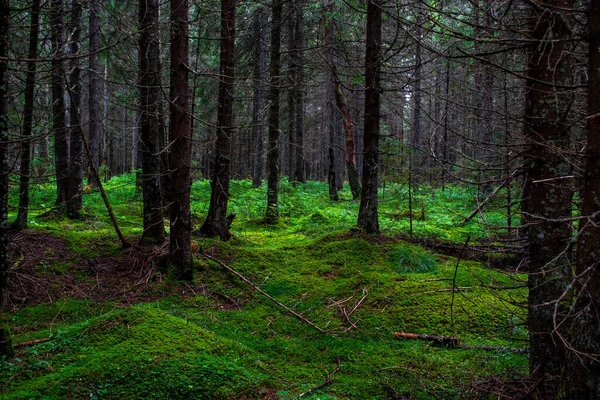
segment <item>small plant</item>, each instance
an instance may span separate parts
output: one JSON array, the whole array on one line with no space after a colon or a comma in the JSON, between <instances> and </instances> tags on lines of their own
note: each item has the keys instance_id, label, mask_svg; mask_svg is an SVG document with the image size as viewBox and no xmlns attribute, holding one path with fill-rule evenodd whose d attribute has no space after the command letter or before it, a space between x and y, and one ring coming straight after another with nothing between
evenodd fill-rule
<instances>
[{"instance_id":1,"label":"small plant","mask_svg":"<svg viewBox=\"0 0 600 400\"><path fill-rule=\"evenodd\" d=\"M402 246L388 254L388 258L392 263L395 270L399 273L407 273L411 272L418 273L424 273L433 271L437 265L435 259L429 252L417 247Z\"/></svg>"}]
</instances>

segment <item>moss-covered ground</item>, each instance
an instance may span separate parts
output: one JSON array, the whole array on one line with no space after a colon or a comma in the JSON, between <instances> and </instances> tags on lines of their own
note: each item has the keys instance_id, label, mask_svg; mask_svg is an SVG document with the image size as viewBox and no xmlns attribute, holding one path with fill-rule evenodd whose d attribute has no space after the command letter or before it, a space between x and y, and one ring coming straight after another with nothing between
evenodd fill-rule
<instances>
[{"instance_id":1,"label":"moss-covered ground","mask_svg":"<svg viewBox=\"0 0 600 400\"><path fill-rule=\"evenodd\" d=\"M328 201L326 184L315 182L295 186L282 182L281 221L277 226L263 226L265 188L254 189L248 180L232 182L230 210L237 213L232 228L235 237L227 243L199 237L195 280L191 283L175 283L157 268L152 268L153 256L134 257L120 248L97 192L84 196L84 220L59 219L46 213L54 197L52 185L40 185L34 193L30 230L18 235L53 238L45 242L14 242L11 261L14 275L37 295L33 300L20 292L6 312L17 343L43 339L17 348L16 358L0 360L0 397L8 399L299 399L449 399L473 396L470 383L505 372L526 372L526 356L509 350L525 347L524 310L520 307L526 295L521 276L494 270L481 263L438 254L398 239L409 231L406 187L388 184L382 196L380 221L384 236L367 236L353 231L359 206L345 189L340 202ZM422 186L415 194L415 211L421 218L413 220L413 236L454 242L459 246L468 236L473 243L498 234L491 225L506 225L506 214L492 202L484 214L463 226L460 221L476 207L473 190L450 186L443 191ZM134 175L113 178L106 186L123 231L132 241L141 234L141 202L135 191ZM287 312L212 261L201 256L203 251L238 271L271 296L326 331L322 333ZM472 348L449 348L421 340L396 340L394 332L457 337ZM192 198L195 223L200 224L208 208L209 182L194 182ZM35 256L18 247L20 243L36 243ZM508 348L485 351L481 346Z\"/></svg>"}]
</instances>

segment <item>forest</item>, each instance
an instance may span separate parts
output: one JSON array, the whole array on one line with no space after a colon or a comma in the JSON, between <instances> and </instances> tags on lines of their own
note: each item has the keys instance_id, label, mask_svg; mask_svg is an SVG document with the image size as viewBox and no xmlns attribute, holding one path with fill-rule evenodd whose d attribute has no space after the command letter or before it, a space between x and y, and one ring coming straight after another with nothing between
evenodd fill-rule
<instances>
[{"instance_id":1,"label":"forest","mask_svg":"<svg viewBox=\"0 0 600 400\"><path fill-rule=\"evenodd\" d=\"M0 398L16 399L600 399L600 0L0 0Z\"/></svg>"}]
</instances>

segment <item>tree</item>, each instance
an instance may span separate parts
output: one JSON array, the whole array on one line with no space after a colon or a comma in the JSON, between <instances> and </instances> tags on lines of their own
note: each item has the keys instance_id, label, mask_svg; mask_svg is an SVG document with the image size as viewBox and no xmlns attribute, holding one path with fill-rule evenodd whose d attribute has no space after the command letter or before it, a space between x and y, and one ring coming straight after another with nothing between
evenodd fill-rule
<instances>
[{"instance_id":1,"label":"tree","mask_svg":"<svg viewBox=\"0 0 600 400\"><path fill-rule=\"evenodd\" d=\"M600 317L598 313L600 309L600 209L598 202L600 195L600 96L600 76L598 72L600 67L600 0L592 0L588 18L589 56L587 93L588 97L587 139L586 159L581 211L582 215L580 235L577 245L577 254L575 274L576 278L576 297L571 324L570 346L567 365L564 371L565 376L564 387L565 399L600 399Z\"/></svg>"},{"instance_id":2,"label":"tree","mask_svg":"<svg viewBox=\"0 0 600 400\"><path fill-rule=\"evenodd\" d=\"M229 196L229 189L231 154L231 145L234 121L233 117L235 50L235 0L221 0L221 37L219 95L217 118L217 138L215 148L215 163L213 180L211 182L211 196L209 209L207 217L200 229L201 234L211 237L218 236L223 240L228 240L231 236L229 230L232 218L227 218L227 211Z\"/></svg>"},{"instance_id":3,"label":"tree","mask_svg":"<svg viewBox=\"0 0 600 400\"><path fill-rule=\"evenodd\" d=\"M267 36L268 14L266 6L260 6L255 12L253 27L253 32L255 44L254 55L253 90L254 94L253 99L252 137L254 142L253 154L253 171L252 175L253 183L253 187L259 188L262 183L262 165L264 141L265 100L265 86L267 71L267 46L266 44Z\"/></svg>"},{"instance_id":4,"label":"tree","mask_svg":"<svg viewBox=\"0 0 600 400\"><path fill-rule=\"evenodd\" d=\"M158 156L159 112L158 108L160 93L158 78L158 59L159 55L158 38L158 0L140 0L139 7L140 29L140 74L139 78L140 92L140 148L142 168L142 174L141 178L143 197L143 209L144 231L140 242L147 243L161 243L164 239L164 225L162 213L160 182L160 167Z\"/></svg>"},{"instance_id":5,"label":"tree","mask_svg":"<svg viewBox=\"0 0 600 400\"><path fill-rule=\"evenodd\" d=\"M530 339L530 374L538 379L546 375L557 376L561 374L565 353L558 336L556 313L560 307L559 300L567 289L569 279L568 275L572 229L570 225L572 190L568 179L562 179L570 175L572 166L568 156L571 123L569 117L574 94L569 88L573 61L569 46L571 31L567 22L569 16L567 10L573 8L573 0L550 0L539 4L532 10L531 23L533 42L529 51L526 86L526 98L524 120L525 135L529 142L526 152L527 174L523 190L522 221L527 228L529 248L528 273L528 324Z\"/></svg>"},{"instance_id":6,"label":"tree","mask_svg":"<svg viewBox=\"0 0 600 400\"><path fill-rule=\"evenodd\" d=\"M294 133L295 133L294 144L295 153L289 155L294 161L295 168L292 175L292 170L289 174L293 177L293 181L301 183L306 183L304 147L304 49L304 9L302 0L295 1L294 30L294 46L293 57L295 57L294 85L295 99L294 109L295 115L294 122L295 126Z\"/></svg>"},{"instance_id":7,"label":"tree","mask_svg":"<svg viewBox=\"0 0 600 400\"><path fill-rule=\"evenodd\" d=\"M271 224L277 223L278 217L279 172L280 153L279 146L279 117L280 77L280 56L281 34L282 8L282 0L273 0L272 6L271 37L270 64L269 70L270 74L270 85L268 94L269 110L268 138L267 159L267 202L265 222Z\"/></svg>"},{"instance_id":8,"label":"tree","mask_svg":"<svg viewBox=\"0 0 600 400\"><path fill-rule=\"evenodd\" d=\"M381 36L382 6L381 0L369 0L367 8L367 34L365 64L365 101L364 124L364 153L361 200L358 218L358 227L370 234L379 234L378 209L378 199L377 195L378 189L379 149L380 109Z\"/></svg>"},{"instance_id":9,"label":"tree","mask_svg":"<svg viewBox=\"0 0 600 400\"><path fill-rule=\"evenodd\" d=\"M8 100L7 96L8 84L8 48L10 13L10 5L8 0L0 0L0 356L12 357L14 353L12 346L12 341L9 328L5 320L3 308L7 297L9 264L8 263L8 189L9 177L8 154L9 147L8 122Z\"/></svg>"},{"instance_id":10,"label":"tree","mask_svg":"<svg viewBox=\"0 0 600 400\"><path fill-rule=\"evenodd\" d=\"M188 18L189 6L187 0L172 0L171 5L171 83L170 106L171 121L170 132L171 151L170 156L172 195L170 209L170 262L175 271L175 275L180 279L191 280L193 273L190 244L191 225L190 206L190 193L191 179L190 174L191 152L190 109L190 89L188 79L189 72L188 59Z\"/></svg>"},{"instance_id":11,"label":"tree","mask_svg":"<svg viewBox=\"0 0 600 400\"><path fill-rule=\"evenodd\" d=\"M66 123L65 79L64 62L65 33L64 22L64 9L62 0L52 0L51 9L52 71L52 129L54 136L55 166L56 172L56 184L57 190L56 205L63 208L68 198L69 154L69 138Z\"/></svg>"},{"instance_id":12,"label":"tree","mask_svg":"<svg viewBox=\"0 0 600 400\"><path fill-rule=\"evenodd\" d=\"M69 83L70 105L70 152L68 193L67 200L67 215L71 218L78 218L82 207L83 149L81 134L81 123L79 120L82 90L81 77L81 64L78 55L81 45L82 15L82 8L80 0L72 0L70 46L70 53L72 57L70 61L70 79Z\"/></svg>"},{"instance_id":13,"label":"tree","mask_svg":"<svg viewBox=\"0 0 600 400\"><path fill-rule=\"evenodd\" d=\"M23 126L23 137L20 150L21 157L20 170L19 203L18 214L12 228L16 230L22 230L27 228L28 221L29 195L31 172L31 138L33 131L33 116L34 106L37 62L35 62L38 52L38 39L40 23L40 0L34 0L32 4L28 54L27 71L25 86L25 98Z\"/></svg>"},{"instance_id":14,"label":"tree","mask_svg":"<svg viewBox=\"0 0 600 400\"><path fill-rule=\"evenodd\" d=\"M88 105L89 109L89 126L88 139L93 157L92 161L94 166L98 171L100 164L100 86L99 82L100 78L99 63L100 32L99 21L99 4L101 0L90 0L89 21L89 101ZM98 186L94 180L93 174L89 174L88 183L93 186Z\"/></svg>"}]
</instances>

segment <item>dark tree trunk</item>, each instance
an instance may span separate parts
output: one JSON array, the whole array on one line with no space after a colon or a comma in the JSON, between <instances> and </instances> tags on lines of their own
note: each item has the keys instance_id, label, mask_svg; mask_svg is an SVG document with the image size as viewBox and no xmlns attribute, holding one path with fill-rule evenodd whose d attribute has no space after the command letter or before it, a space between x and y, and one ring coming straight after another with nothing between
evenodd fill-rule
<instances>
[{"instance_id":1,"label":"dark tree trunk","mask_svg":"<svg viewBox=\"0 0 600 400\"><path fill-rule=\"evenodd\" d=\"M170 262L178 279L191 280L193 275L191 251L191 237L190 195L191 181L190 169L191 161L190 101L191 94L188 77L189 73L188 60L188 15L189 9L188 0L172 0L171 5L171 77L170 112L171 116L170 133L171 151L170 155L172 198L170 209Z\"/></svg>"},{"instance_id":2,"label":"dark tree trunk","mask_svg":"<svg viewBox=\"0 0 600 400\"><path fill-rule=\"evenodd\" d=\"M70 62L70 104L71 109L70 118L70 153L68 194L67 211L68 218L79 218L82 207L83 153L83 147L81 137L81 125L79 120L81 101L82 88L80 75L81 71L80 60L77 56L80 51L81 41L82 19L82 9L80 0L72 0L70 47L70 53L73 57Z\"/></svg>"},{"instance_id":3,"label":"dark tree trunk","mask_svg":"<svg viewBox=\"0 0 600 400\"><path fill-rule=\"evenodd\" d=\"M159 83L157 79L159 50L158 43L158 0L140 0L139 14L140 20L140 75L139 79L140 91L140 104L141 110L140 121L141 129L139 146L141 155L142 173L141 179L143 196L143 209L144 231L140 240L144 243L158 243L164 241L164 228L163 224L160 183L160 166L158 156L159 112L158 108L160 92Z\"/></svg>"},{"instance_id":4,"label":"dark tree trunk","mask_svg":"<svg viewBox=\"0 0 600 400\"><path fill-rule=\"evenodd\" d=\"M202 234L211 237L218 236L223 240L228 240L231 236L229 230L231 221L227 217L227 211L229 195L231 148L233 129L233 115L235 51L235 0L221 0L221 35L220 68L217 132L217 139L215 149L216 153L214 175L211 185L212 192L208 214L206 219L200 230Z\"/></svg>"},{"instance_id":5,"label":"dark tree trunk","mask_svg":"<svg viewBox=\"0 0 600 400\"><path fill-rule=\"evenodd\" d=\"M358 220L358 227L370 234L379 234L378 209L378 199L377 195L378 187L379 153L380 103L381 35L381 23L382 17L381 0L369 0L367 8L367 34L365 72L366 76L365 85L364 142L364 155L361 199Z\"/></svg>"},{"instance_id":6,"label":"dark tree trunk","mask_svg":"<svg viewBox=\"0 0 600 400\"><path fill-rule=\"evenodd\" d=\"M417 181L421 175L419 168L422 164L421 141L421 77L422 73L421 50L421 18L417 17L415 32L416 41L415 46L415 65L413 89L413 98L414 106L412 122L411 162L410 168L411 168L413 175L417 172Z\"/></svg>"},{"instance_id":7,"label":"dark tree trunk","mask_svg":"<svg viewBox=\"0 0 600 400\"><path fill-rule=\"evenodd\" d=\"M568 15L565 10L573 8L573 0L552 0L541 4L533 11L532 26L532 35L536 42L530 50L528 64L527 94L525 108L525 136L530 140L526 154L528 167L523 196L523 222L528 225L529 253L528 268L529 276L528 325L530 337L530 374L538 379L548 375L560 375L564 362L564 348L556 330L559 321L555 320L556 302L567 289L569 248L573 231L569 223L557 221L571 216L571 206L572 190L567 179L559 179L571 174L571 164L567 154L570 143L570 133L569 108L573 100L573 91L567 89L573 61L567 41L570 37L570 29L567 24Z\"/></svg>"},{"instance_id":8,"label":"dark tree trunk","mask_svg":"<svg viewBox=\"0 0 600 400\"><path fill-rule=\"evenodd\" d=\"M63 6L62 0L52 0L51 21L53 55L52 62L52 80L53 122L52 128L54 137L56 180L57 191L56 204L63 207L68 198L69 154L69 139L66 124L65 81L64 60L64 52L65 38Z\"/></svg>"},{"instance_id":9,"label":"dark tree trunk","mask_svg":"<svg viewBox=\"0 0 600 400\"><path fill-rule=\"evenodd\" d=\"M342 91L340 82L335 73L334 74L334 90L337 107L342 117L345 136L346 152L346 163L349 183L354 200L360 198L361 187L356 162L355 137L352 118L350 111Z\"/></svg>"},{"instance_id":10,"label":"dark tree trunk","mask_svg":"<svg viewBox=\"0 0 600 400\"><path fill-rule=\"evenodd\" d=\"M328 132L328 150L326 154L327 165L328 167L327 175L330 201L339 201L339 185L337 181L335 149L335 142L337 126L337 114L335 111L335 96L334 92L335 74L333 70L335 63L335 34L333 28L333 19L322 25L324 29L323 35L324 39L325 58L330 68L327 73L327 78L328 82L327 89L326 106L327 114L326 119L328 123L326 125ZM329 15L333 15L335 3L331 2L326 7L326 11Z\"/></svg>"},{"instance_id":11,"label":"dark tree trunk","mask_svg":"<svg viewBox=\"0 0 600 400\"><path fill-rule=\"evenodd\" d=\"M296 1L288 3L288 9L286 10L287 26L287 51L288 57L287 80L287 116L286 120L287 126L287 136L282 136L280 143L281 151L281 171L282 175L287 176L290 182L294 182L294 162L296 129L295 118L295 112L297 104L296 94L295 90L298 65L297 64L297 47L295 44L295 26L294 22L295 6ZM284 142L288 145L283 145Z\"/></svg>"},{"instance_id":12,"label":"dark tree trunk","mask_svg":"<svg viewBox=\"0 0 600 400\"><path fill-rule=\"evenodd\" d=\"M295 82L296 103L295 106L295 130L294 149L295 147L294 162L293 181L304 183L306 182L304 146L304 71L304 11L302 0L297 0L295 7L295 50L294 54L296 59Z\"/></svg>"},{"instance_id":13,"label":"dark tree trunk","mask_svg":"<svg viewBox=\"0 0 600 400\"><path fill-rule=\"evenodd\" d=\"M257 188L261 186L262 182L262 165L264 141L265 101L265 89L267 70L267 47L266 42L267 36L268 14L267 10L265 6L261 6L256 12L253 31L255 40L254 69L254 77L253 88L254 92L253 103L253 110L252 133L254 142L253 157L253 187Z\"/></svg>"},{"instance_id":14,"label":"dark tree trunk","mask_svg":"<svg viewBox=\"0 0 600 400\"><path fill-rule=\"evenodd\" d=\"M89 21L89 103L89 125L88 140L93 156L93 164L98 171L100 163L100 104L99 61L98 54L100 43L99 10L99 2L102 0L90 0ZM88 174L88 185L97 186L92 173Z\"/></svg>"},{"instance_id":15,"label":"dark tree trunk","mask_svg":"<svg viewBox=\"0 0 600 400\"><path fill-rule=\"evenodd\" d=\"M10 18L10 5L8 0L0 0L0 122L0 356L12 357L14 354L11 335L3 310L8 287L8 273L9 269L8 258L8 189L9 177L8 154L9 147L8 122L8 101L7 97L8 81L8 61L6 61L8 54L9 26Z\"/></svg>"},{"instance_id":16,"label":"dark tree trunk","mask_svg":"<svg viewBox=\"0 0 600 400\"><path fill-rule=\"evenodd\" d=\"M12 229L22 230L27 228L28 220L29 194L29 186L31 174L31 138L33 130L33 114L35 94L36 66L36 60L38 52L38 43L40 11L40 0L34 0L31 9L31 21L29 41L28 57L31 61L27 61L27 72L25 86L25 99L23 129L23 139L21 143L20 183L19 196L19 205L18 214L15 221L12 225Z\"/></svg>"},{"instance_id":17,"label":"dark tree trunk","mask_svg":"<svg viewBox=\"0 0 600 400\"><path fill-rule=\"evenodd\" d=\"M8 187L9 179L8 152L9 148L8 121L8 100L7 96L8 82L8 61L5 60L8 56L8 49L10 14L10 2L7 0L0 0L0 356L12 357L14 354L11 335L3 310L8 293L8 273L9 269L8 258Z\"/></svg>"},{"instance_id":18,"label":"dark tree trunk","mask_svg":"<svg viewBox=\"0 0 600 400\"><path fill-rule=\"evenodd\" d=\"M570 341L572 349L568 355L568 363L565 369L564 399L600 399L600 362L597 357L600 353L600 277L600 209L598 202L600 198L600 96L600 76L598 72L600 65L600 1L592 0L588 20L589 39L588 94L587 146L586 161L582 199L582 215L589 218L581 221L581 235L577 243L576 284L576 296Z\"/></svg>"},{"instance_id":19,"label":"dark tree trunk","mask_svg":"<svg viewBox=\"0 0 600 400\"><path fill-rule=\"evenodd\" d=\"M269 110L268 144L267 153L267 202L265 222L269 224L275 224L278 219L279 170L280 155L279 150L279 117L280 77L280 56L281 34L282 6L282 0L273 0L273 9L271 33L270 74L270 86L268 94Z\"/></svg>"}]
</instances>

